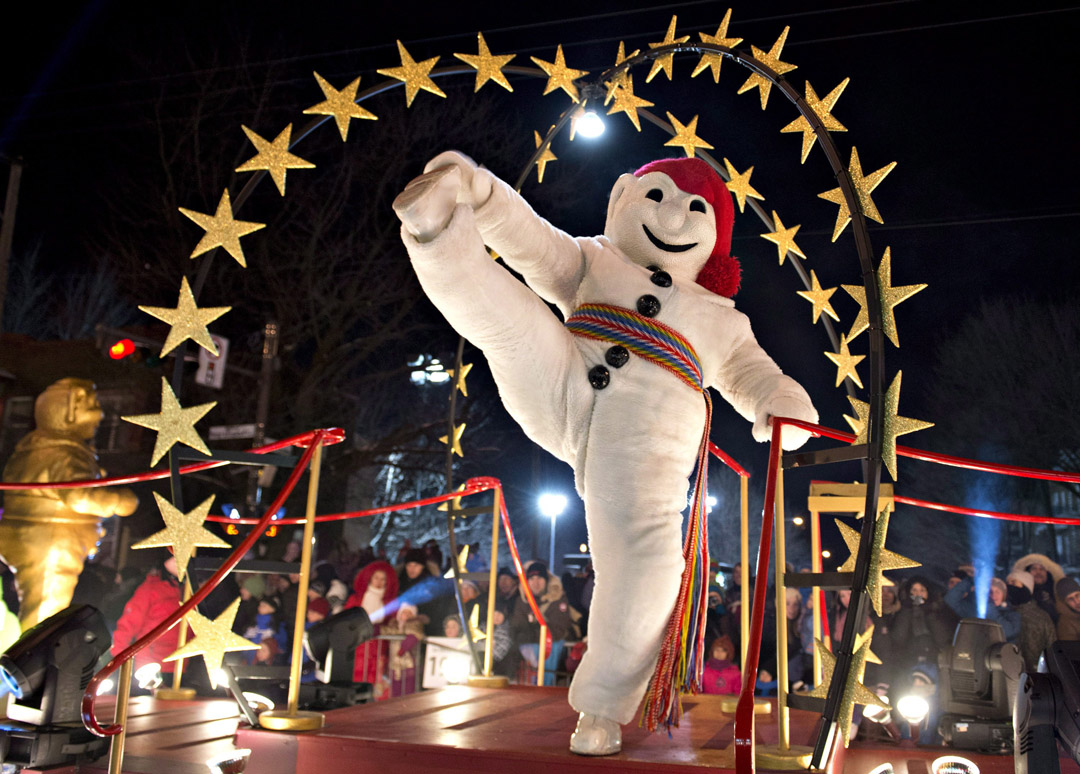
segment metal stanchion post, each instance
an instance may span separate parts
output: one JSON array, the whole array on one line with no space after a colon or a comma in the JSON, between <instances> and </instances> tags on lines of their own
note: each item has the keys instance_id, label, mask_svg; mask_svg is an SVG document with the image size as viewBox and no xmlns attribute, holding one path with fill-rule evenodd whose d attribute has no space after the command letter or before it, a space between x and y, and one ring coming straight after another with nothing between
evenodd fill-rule
<instances>
[{"instance_id":1,"label":"metal stanchion post","mask_svg":"<svg viewBox=\"0 0 1080 774\"><path fill-rule=\"evenodd\" d=\"M109 769L109 774L121 774L126 736L127 714L133 667L133 662L130 657L121 665L114 717L115 724L119 725L121 730L112 739L110 748Z\"/></svg>"},{"instance_id":2,"label":"metal stanchion post","mask_svg":"<svg viewBox=\"0 0 1080 774\"><path fill-rule=\"evenodd\" d=\"M492 524L492 545L489 572L489 583L486 613L486 635L484 655L484 674L469 676L468 685L476 687L503 688L510 682L506 676L492 675L494 629L495 596L497 592L497 572L499 529L502 501L502 490L494 489Z\"/></svg>"},{"instance_id":3,"label":"metal stanchion post","mask_svg":"<svg viewBox=\"0 0 1080 774\"><path fill-rule=\"evenodd\" d=\"M811 511L811 569L813 573L822 573L820 527L820 514L816 511ZM813 636L816 642L822 638L822 615L824 611L821 608L821 588L815 585L812 589L813 617ZM819 685L823 678L821 658L816 645L813 650L813 666L814 684Z\"/></svg>"},{"instance_id":4,"label":"metal stanchion post","mask_svg":"<svg viewBox=\"0 0 1080 774\"><path fill-rule=\"evenodd\" d=\"M544 685L545 675L545 663L547 655L546 650L548 631L547 626L542 624L540 628L540 635L538 647L537 687Z\"/></svg>"},{"instance_id":5,"label":"metal stanchion post","mask_svg":"<svg viewBox=\"0 0 1080 774\"><path fill-rule=\"evenodd\" d=\"M154 692L154 698L164 700L191 700L195 698L196 692L193 688L182 688L181 683L185 658L175 660L172 687L159 687ZM181 621L179 625L177 648L182 648L186 642L188 625L186 621ZM189 577L185 576L182 602L187 602L192 593Z\"/></svg>"},{"instance_id":6,"label":"metal stanchion post","mask_svg":"<svg viewBox=\"0 0 1080 774\"><path fill-rule=\"evenodd\" d=\"M297 605L293 636L288 695L288 706L285 711L271 710L260 714L259 721L262 727L273 730L303 731L321 728L325 722L325 716L319 712L298 710L302 659L302 647L307 611L307 596L309 580L322 452L322 445L320 441L316 446L311 461L302 546L300 576L297 588Z\"/></svg>"}]
</instances>

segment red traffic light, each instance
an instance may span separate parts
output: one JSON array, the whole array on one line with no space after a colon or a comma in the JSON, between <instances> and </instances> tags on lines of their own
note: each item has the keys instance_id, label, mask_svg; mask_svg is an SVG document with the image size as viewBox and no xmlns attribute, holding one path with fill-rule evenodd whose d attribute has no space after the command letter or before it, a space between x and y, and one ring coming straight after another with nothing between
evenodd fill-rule
<instances>
[{"instance_id":1,"label":"red traffic light","mask_svg":"<svg viewBox=\"0 0 1080 774\"><path fill-rule=\"evenodd\" d=\"M120 360L131 355L135 352L135 344L131 339L125 338L117 341L109 347L108 352L110 358L114 360Z\"/></svg>"}]
</instances>

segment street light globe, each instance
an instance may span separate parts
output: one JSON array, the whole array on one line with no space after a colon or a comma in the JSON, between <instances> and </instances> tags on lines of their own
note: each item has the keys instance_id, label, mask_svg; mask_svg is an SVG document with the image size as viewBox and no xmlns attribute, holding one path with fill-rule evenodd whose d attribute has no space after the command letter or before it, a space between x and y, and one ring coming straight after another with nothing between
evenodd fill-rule
<instances>
[{"instance_id":1,"label":"street light globe","mask_svg":"<svg viewBox=\"0 0 1080 774\"><path fill-rule=\"evenodd\" d=\"M601 117L593 110L586 110L577 123L576 128L576 132L587 138L595 138L601 136L605 130L605 124Z\"/></svg>"},{"instance_id":2,"label":"street light globe","mask_svg":"<svg viewBox=\"0 0 1080 774\"><path fill-rule=\"evenodd\" d=\"M540 511L543 515L553 519L557 518L565 510L567 503L567 499L565 495L554 493L544 493L539 496L538 501L538 506Z\"/></svg>"}]
</instances>

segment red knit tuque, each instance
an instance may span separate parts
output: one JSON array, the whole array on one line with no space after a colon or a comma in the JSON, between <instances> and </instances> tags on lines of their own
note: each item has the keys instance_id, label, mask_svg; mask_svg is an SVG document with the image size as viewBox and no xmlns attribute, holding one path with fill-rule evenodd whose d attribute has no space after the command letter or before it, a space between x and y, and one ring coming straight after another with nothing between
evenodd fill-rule
<instances>
[{"instance_id":1,"label":"red knit tuque","mask_svg":"<svg viewBox=\"0 0 1080 774\"><path fill-rule=\"evenodd\" d=\"M702 196L713 208L716 224L716 241L710 257L696 278L696 282L712 292L730 298L734 296L739 288L741 273L738 260L730 254L734 209L730 194L723 181L707 162L697 158L670 158L649 162L634 172L635 176L640 177L650 172L660 172L669 176L679 189L685 192Z\"/></svg>"}]
</instances>

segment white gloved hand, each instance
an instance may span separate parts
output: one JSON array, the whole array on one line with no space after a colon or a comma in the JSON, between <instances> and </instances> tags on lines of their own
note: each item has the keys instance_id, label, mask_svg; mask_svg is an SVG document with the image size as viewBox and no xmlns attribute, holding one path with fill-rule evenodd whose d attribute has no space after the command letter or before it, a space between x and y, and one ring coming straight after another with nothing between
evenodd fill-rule
<instances>
[{"instance_id":1,"label":"white gloved hand","mask_svg":"<svg viewBox=\"0 0 1080 774\"><path fill-rule=\"evenodd\" d=\"M756 416L752 431L753 438L760 442L770 441L772 433L772 417L777 416L798 419L816 424L819 416L812 406L800 399L789 396L781 396L767 403ZM790 451L798 449L814 434L800 427L785 425L781 431L781 445L783 450Z\"/></svg>"},{"instance_id":2,"label":"white gloved hand","mask_svg":"<svg viewBox=\"0 0 1080 774\"><path fill-rule=\"evenodd\" d=\"M461 172L458 166L445 166L423 174L411 181L395 199L392 206L407 231L422 243L429 242L445 230L451 219L456 206L458 193L461 187Z\"/></svg>"},{"instance_id":3,"label":"white gloved hand","mask_svg":"<svg viewBox=\"0 0 1080 774\"><path fill-rule=\"evenodd\" d=\"M469 157L457 151L446 151L433 158L425 165L424 172L430 172L447 167L455 167L461 172L461 183L457 196L457 203L467 205L475 209L485 203L491 195L492 186L490 174Z\"/></svg>"}]
</instances>

